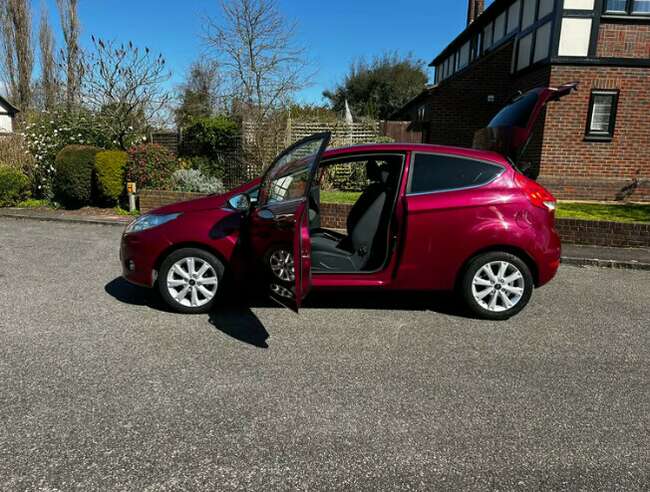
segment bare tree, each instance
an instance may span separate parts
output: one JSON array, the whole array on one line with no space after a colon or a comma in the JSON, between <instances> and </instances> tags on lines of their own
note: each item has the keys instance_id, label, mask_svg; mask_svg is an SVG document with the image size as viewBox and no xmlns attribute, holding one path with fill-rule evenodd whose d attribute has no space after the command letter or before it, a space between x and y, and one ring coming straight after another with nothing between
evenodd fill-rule
<instances>
[{"instance_id":1,"label":"bare tree","mask_svg":"<svg viewBox=\"0 0 650 492\"><path fill-rule=\"evenodd\" d=\"M287 21L282 15L275 0L222 0L220 20L207 18L206 42L214 49L217 59L229 82L229 94L233 100L243 102L249 111L256 111L262 119L275 110L286 105L295 93L308 85L310 76L304 50L295 44L296 25Z\"/></svg>"},{"instance_id":2,"label":"bare tree","mask_svg":"<svg viewBox=\"0 0 650 492\"><path fill-rule=\"evenodd\" d=\"M28 0L0 0L0 21L2 52L2 67L11 96L19 107L24 110L30 107L32 94L32 76L34 60L34 49L32 41L31 10Z\"/></svg>"},{"instance_id":3,"label":"bare tree","mask_svg":"<svg viewBox=\"0 0 650 492\"><path fill-rule=\"evenodd\" d=\"M59 91L60 87L55 59L55 43L53 34L46 8L42 6L39 33L39 39L41 66L41 86L44 108L48 110L52 109L56 105L59 95Z\"/></svg>"},{"instance_id":4,"label":"bare tree","mask_svg":"<svg viewBox=\"0 0 650 492\"><path fill-rule=\"evenodd\" d=\"M111 41L105 41L91 36L94 50L87 55L82 81L82 94L84 102L102 117L107 131L114 142L123 148L129 147L134 137L144 131L146 127L170 101L170 96L163 85L171 76L162 55L155 55L147 48L140 50L130 42L126 45Z\"/></svg>"},{"instance_id":5,"label":"bare tree","mask_svg":"<svg viewBox=\"0 0 650 492\"><path fill-rule=\"evenodd\" d=\"M79 98L83 64L81 58L81 52L79 44L79 39L80 27L77 10L78 0L57 0L57 5L59 12L60 20L65 46L61 51L62 62L64 66L66 75L66 105L69 110L78 102Z\"/></svg>"},{"instance_id":6,"label":"bare tree","mask_svg":"<svg viewBox=\"0 0 650 492\"><path fill-rule=\"evenodd\" d=\"M192 63L184 83L180 85L179 104L175 111L177 127L182 128L188 125L193 119L210 116L218 110L219 104L220 77L218 64L214 61L201 59Z\"/></svg>"}]
</instances>

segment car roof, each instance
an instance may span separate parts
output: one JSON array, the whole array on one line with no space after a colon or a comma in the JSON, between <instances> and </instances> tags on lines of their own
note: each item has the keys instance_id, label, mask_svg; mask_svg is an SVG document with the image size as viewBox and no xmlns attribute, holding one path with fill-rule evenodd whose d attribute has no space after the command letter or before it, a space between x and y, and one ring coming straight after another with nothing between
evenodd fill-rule
<instances>
[{"instance_id":1,"label":"car roof","mask_svg":"<svg viewBox=\"0 0 650 492\"><path fill-rule=\"evenodd\" d=\"M449 154L476 159L495 161L501 163L507 162L503 155L496 152L476 149L452 146L427 144L405 143L372 143L370 144L361 144L327 149L323 155L323 159L328 159L338 157L343 157L349 154L353 154L383 152L419 152Z\"/></svg>"}]
</instances>

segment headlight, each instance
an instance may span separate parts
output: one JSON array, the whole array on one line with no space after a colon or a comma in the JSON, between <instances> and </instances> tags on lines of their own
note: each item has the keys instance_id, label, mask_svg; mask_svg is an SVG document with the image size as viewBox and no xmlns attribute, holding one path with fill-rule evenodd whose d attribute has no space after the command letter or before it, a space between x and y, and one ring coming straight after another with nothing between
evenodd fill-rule
<instances>
[{"instance_id":1,"label":"headlight","mask_svg":"<svg viewBox=\"0 0 650 492\"><path fill-rule=\"evenodd\" d=\"M177 218L181 213L172 213L174 214L156 215L145 214L139 217L130 223L125 230L126 233L130 233L137 232L159 226Z\"/></svg>"}]
</instances>

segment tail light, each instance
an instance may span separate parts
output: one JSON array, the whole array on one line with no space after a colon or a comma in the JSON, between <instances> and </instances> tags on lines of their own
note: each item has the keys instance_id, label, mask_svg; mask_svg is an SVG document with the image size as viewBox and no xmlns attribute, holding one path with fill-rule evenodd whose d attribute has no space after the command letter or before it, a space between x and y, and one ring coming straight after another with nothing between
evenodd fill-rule
<instances>
[{"instance_id":1,"label":"tail light","mask_svg":"<svg viewBox=\"0 0 650 492\"><path fill-rule=\"evenodd\" d=\"M547 210L551 212L554 212L556 208L556 200L552 194L536 182L520 174L515 174L515 181L533 205Z\"/></svg>"}]
</instances>

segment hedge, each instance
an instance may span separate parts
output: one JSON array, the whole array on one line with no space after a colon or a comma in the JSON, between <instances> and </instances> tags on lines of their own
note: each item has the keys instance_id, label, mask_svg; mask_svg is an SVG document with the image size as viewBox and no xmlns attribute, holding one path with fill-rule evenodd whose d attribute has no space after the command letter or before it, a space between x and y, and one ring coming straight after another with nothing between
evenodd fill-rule
<instances>
[{"instance_id":1,"label":"hedge","mask_svg":"<svg viewBox=\"0 0 650 492\"><path fill-rule=\"evenodd\" d=\"M76 208L91 204L93 196L93 175L95 164L95 156L101 149L96 147L79 145L70 145L65 147L57 154L55 162L55 174L53 184L55 199L68 208Z\"/></svg>"},{"instance_id":2,"label":"hedge","mask_svg":"<svg viewBox=\"0 0 650 492\"><path fill-rule=\"evenodd\" d=\"M103 202L111 205L115 205L124 191L126 167L128 160L128 153L121 151L103 151L97 153L95 157L95 167L98 199Z\"/></svg>"},{"instance_id":3,"label":"hedge","mask_svg":"<svg viewBox=\"0 0 650 492\"><path fill-rule=\"evenodd\" d=\"M30 193L30 182L27 176L17 169L4 165L0 165L0 207L13 206L29 197Z\"/></svg>"}]
</instances>

